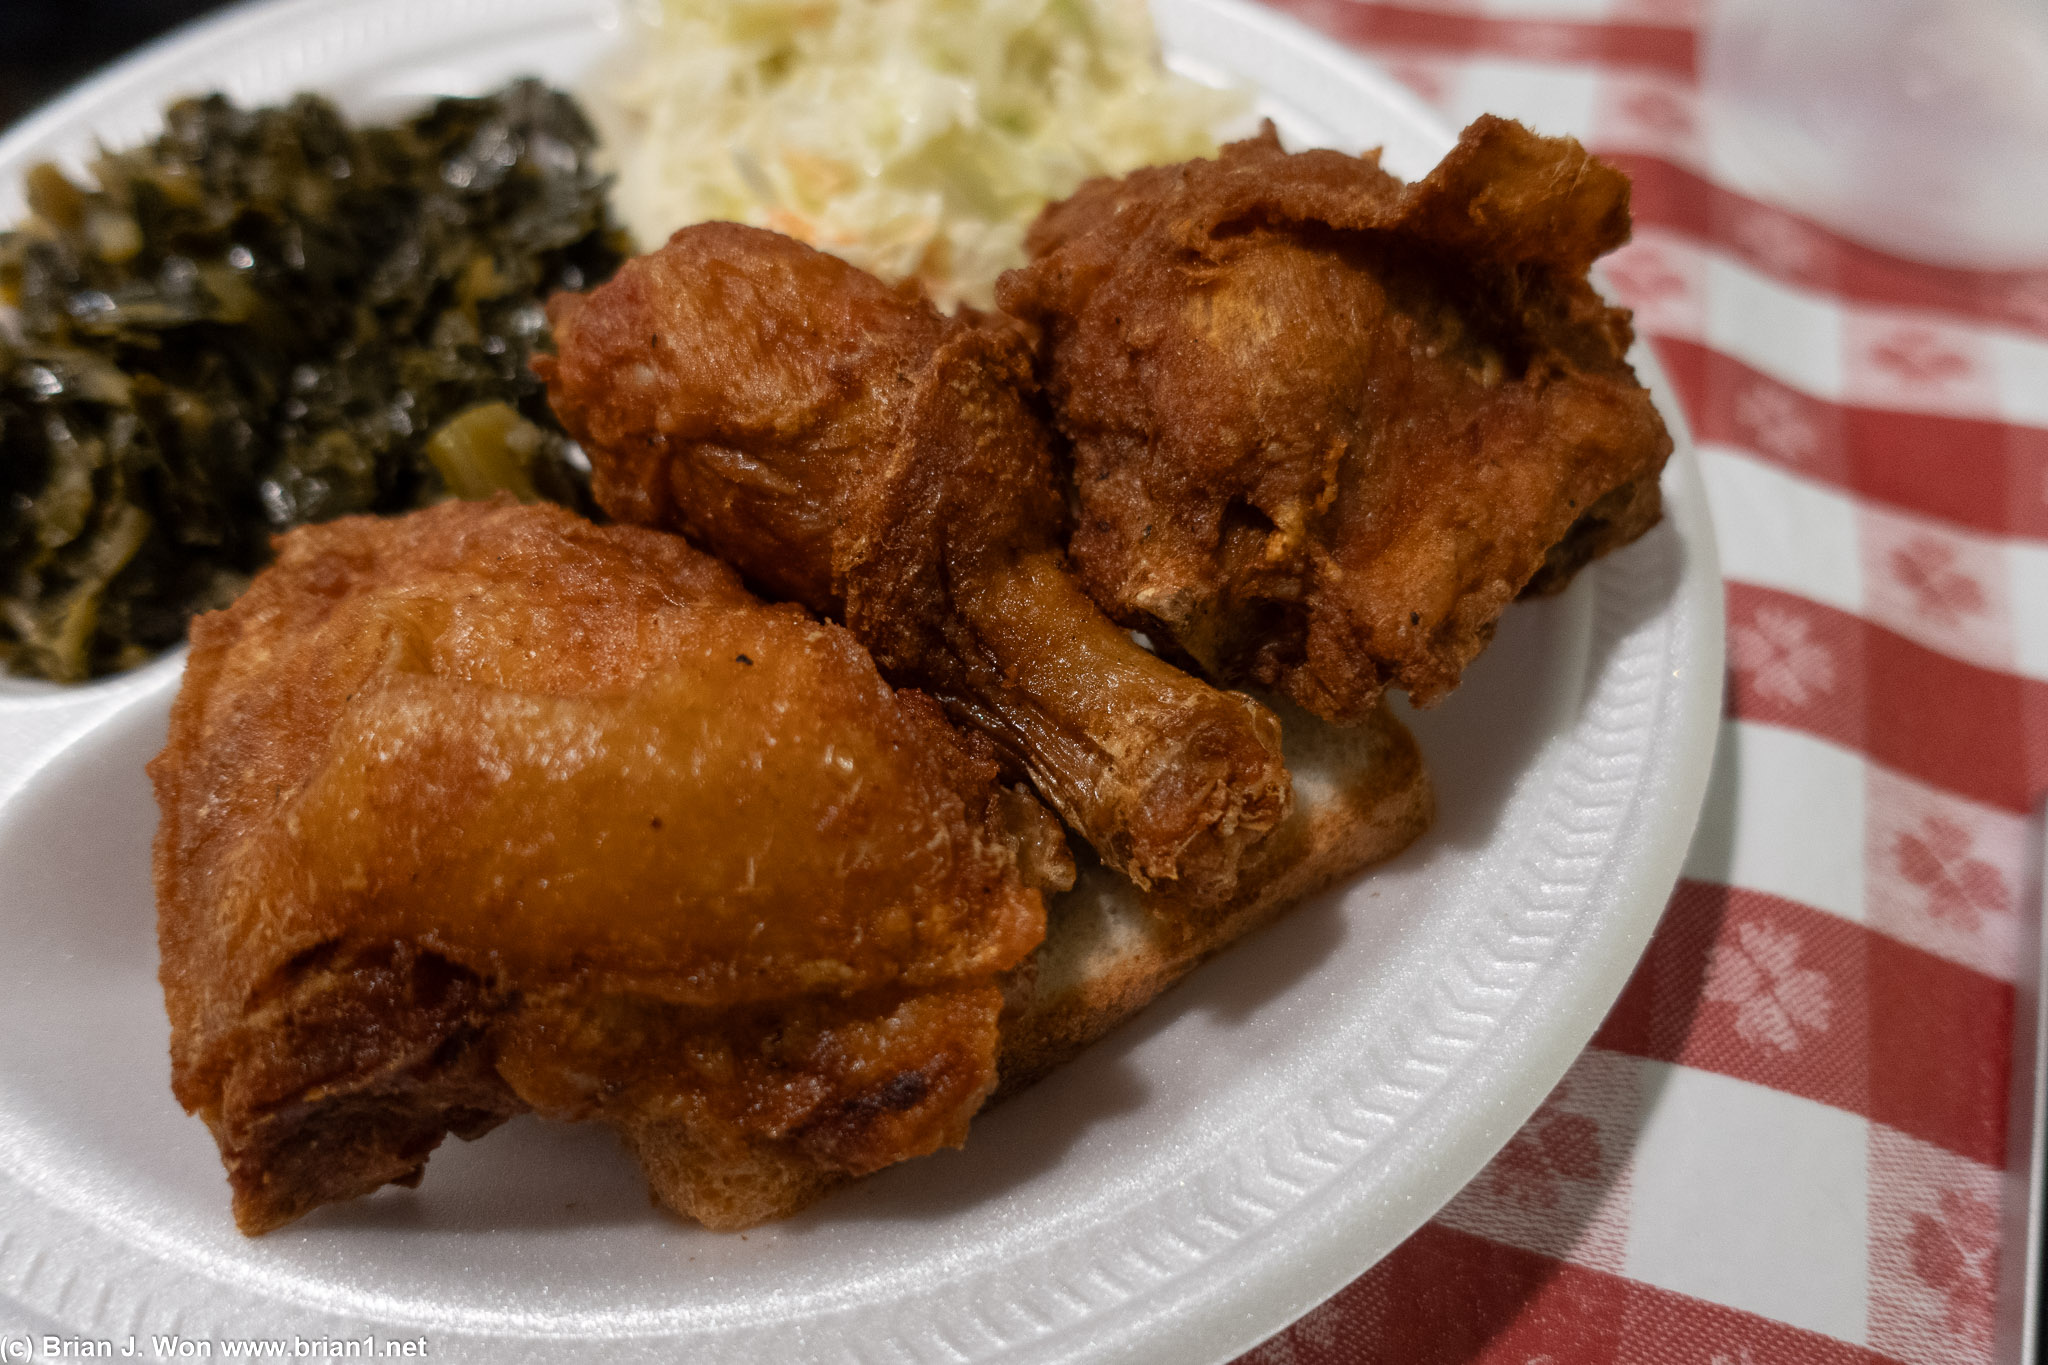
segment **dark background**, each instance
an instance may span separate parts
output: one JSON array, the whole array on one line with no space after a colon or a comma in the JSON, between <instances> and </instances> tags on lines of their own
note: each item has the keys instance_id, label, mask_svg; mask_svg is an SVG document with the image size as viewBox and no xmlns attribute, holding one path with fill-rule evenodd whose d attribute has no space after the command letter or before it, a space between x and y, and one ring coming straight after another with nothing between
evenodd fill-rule
<instances>
[{"instance_id":1,"label":"dark background","mask_svg":"<svg viewBox=\"0 0 2048 1365\"><path fill-rule=\"evenodd\" d=\"M0 0L0 125L4 127L113 58L187 20L225 6L218 0Z\"/></svg>"}]
</instances>

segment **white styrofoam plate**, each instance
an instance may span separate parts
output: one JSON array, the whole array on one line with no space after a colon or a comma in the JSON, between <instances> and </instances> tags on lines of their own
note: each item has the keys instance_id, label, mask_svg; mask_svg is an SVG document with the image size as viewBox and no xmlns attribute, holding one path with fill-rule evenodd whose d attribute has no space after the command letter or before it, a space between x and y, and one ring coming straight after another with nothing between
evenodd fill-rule
<instances>
[{"instance_id":1,"label":"white styrofoam plate","mask_svg":"<svg viewBox=\"0 0 2048 1365\"><path fill-rule=\"evenodd\" d=\"M978 1121L968 1148L891 1169L784 1223L741 1236L711 1234L651 1210L634 1169L603 1131L525 1120L435 1155L423 1186L327 1209L258 1241L237 1234L211 1137L170 1098L147 861L155 814L141 767L161 743L179 658L80 689L0 685L0 1321L150 1348L149 1338L426 1338L436 1359L1222 1361L1269 1335L1359 1274L1440 1207L1530 1115L1586 1042L1632 968L1673 885L1703 793L1721 704L1720 583L1697 466L1681 431L1663 525L1549 602L1517 606L1455 697L1414 720L1441 797L1436 829L1392 865L1313 901L1226 955L1075 1064ZM234 10L115 67L0 140L0 221L17 217L25 168L148 136L164 101L217 88L246 103L320 89L361 115L390 115L433 93L476 93L526 71L570 84L616 39L617 17L599 0L287 0ZM1392 170L1423 174L1451 139L1411 98L1324 39L1240 0L1157 0L1161 32L1177 64L1250 81L1294 145L1385 146ZM1651 359L1637 355L1675 431L1683 419Z\"/></svg>"}]
</instances>

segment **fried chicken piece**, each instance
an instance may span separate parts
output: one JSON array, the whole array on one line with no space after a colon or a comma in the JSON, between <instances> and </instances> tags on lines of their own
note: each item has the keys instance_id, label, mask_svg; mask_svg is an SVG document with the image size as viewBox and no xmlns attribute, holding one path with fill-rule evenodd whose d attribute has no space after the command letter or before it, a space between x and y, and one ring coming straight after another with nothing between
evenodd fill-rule
<instances>
[{"instance_id":1,"label":"fried chicken piece","mask_svg":"<svg viewBox=\"0 0 2048 1365\"><path fill-rule=\"evenodd\" d=\"M523 1110L613 1125L639 1157L660 1203L718 1228L789 1214L843 1178L959 1142L995 1080L1003 979L1043 938L1042 887L1074 876L1056 820L1028 794L1002 789L987 742L957 734L928 697L889 689L848 631L752 598L732 571L676 537L504 501L446 504L396 520L348 518L281 537L277 559L230 609L198 618L166 748L149 766L162 814L154 851L175 1095L216 1134L244 1232L272 1230L323 1203L415 1181L445 1132L473 1138Z\"/></svg>"},{"instance_id":2,"label":"fried chicken piece","mask_svg":"<svg viewBox=\"0 0 2048 1365\"><path fill-rule=\"evenodd\" d=\"M1093 181L1042 214L1027 239L1034 261L998 282L1000 305L1043 331L1041 373L1073 452L1079 518L1069 550L1090 591L1111 615L1219 680L1274 686L1327 720L1361 721L1391 684L1426 706L1451 690L1516 595L1559 590L1584 562L1638 536L1659 518L1658 474L1673 445L1624 356L1632 337L1628 313L1605 306L1585 278L1592 261L1627 240L1629 181L1568 139L1540 138L1514 122L1483 116L1428 178L1407 187L1367 159L1326 151L1285 154L1272 129L1205 160Z\"/></svg>"},{"instance_id":3,"label":"fried chicken piece","mask_svg":"<svg viewBox=\"0 0 2048 1365\"><path fill-rule=\"evenodd\" d=\"M943 317L923 299L781 235L726 223L689 227L588 295L556 295L548 307L558 356L535 358L557 414L590 454L597 499L619 521L681 529L769 592L845 621L893 679L931 690L1001 746L1076 830L1141 887L1165 881L1194 902L1228 898L1244 853L1284 817L1292 797L1272 713L1242 694L1221 693L1138 647L1093 604L1068 572L1058 541L1066 516L1046 432L1025 402L1031 367L1024 339L1007 321Z\"/></svg>"}]
</instances>

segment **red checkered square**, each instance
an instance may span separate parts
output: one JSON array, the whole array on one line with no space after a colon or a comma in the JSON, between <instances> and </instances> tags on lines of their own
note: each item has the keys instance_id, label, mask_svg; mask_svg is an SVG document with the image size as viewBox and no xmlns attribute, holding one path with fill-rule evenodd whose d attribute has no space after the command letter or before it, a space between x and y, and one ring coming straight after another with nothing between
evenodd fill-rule
<instances>
[{"instance_id":1,"label":"red checkered square","mask_svg":"<svg viewBox=\"0 0 2048 1365\"><path fill-rule=\"evenodd\" d=\"M1990 539L1960 531L1932 519L1905 514L1880 505L1864 503L1858 511L1866 617L1945 654L1990 668L2010 671L2014 660L2013 628L2007 566L2001 548Z\"/></svg>"},{"instance_id":2,"label":"red checkered square","mask_svg":"<svg viewBox=\"0 0 2048 1365\"><path fill-rule=\"evenodd\" d=\"M2005 1199L1997 1171L1875 1124L1870 1133L1870 1341L1874 1347L1913 1365L1986 1365L1993 1359L2001 1246L2001 1210Z\"/></svg>"},{"instance_id":3,"label":"red checkered square","mask_svg":"<svg viewBox=\"0 0 2048 1365\"><path fill-rule=\"evenodd\" d=\"M1642 1117L1641 1066L1632 1058L1594 1049L1584 1053L1529 1122L1490 1164L1437 1218L1443 1225L1595 1268L1618 1271L1624 1266L1628 1220L1627 1154Z\"/></svg>"},{"instance_id":4,"label":"red checkered square","mask_svg":"<svg viewBox=\"0 0 2048 1365\"><path fill-rule=\"evenodd\" d=\"M1604 74L1597 97L1590 144L1598 151L1614 150L1658 157L1690 166L1702 163L1705 153L1697 93L1691 81L1682 77L1638 70L1614 70Z\"/></svg>"},{"instance_id":5,"label":"red checkered square","mask_svg":"<svg viewBox=\"0 0 2048 1365\"><path fill-rule=\"evenodd\" d=\"M1996 378L1983 336L1972 327L1931 316L1893 310L1847 309L1843 317L1843 398L1877 407L1938 412L1977 417L1997 415L2000 406Z\"/></svg>"}]
</instances>

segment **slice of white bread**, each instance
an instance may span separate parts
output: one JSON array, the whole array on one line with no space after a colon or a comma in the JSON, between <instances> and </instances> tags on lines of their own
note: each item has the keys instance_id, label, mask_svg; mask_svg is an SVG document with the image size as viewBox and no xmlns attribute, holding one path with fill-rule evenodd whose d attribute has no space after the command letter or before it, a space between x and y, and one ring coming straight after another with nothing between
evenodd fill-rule
<instances>
[{"instance_id":1,"label":"slice of white bread","mask_svg":"<svg viewBox=\"0 0 2048 1365\"><path fill-rule=\"evenodd\" d=\"M1125 1021L1205 960L1314 892L1398 853L1425 830L1434 815L1434 795L1416 743L1383 703L1358 727L1335 727L1276 697L1263 696L1282 720L1284 758L1294 780L1295 805L1291 816L1264 841L1246 866L1237 896L1221 907L1197 910L1161 892L1142 892L1122 876L1097 864L1085 863L1073 890L1051 900L1046 941L1012 985L1003 1027L999 1098L1031 1084Z\"/></svg>"}]
</instances>

